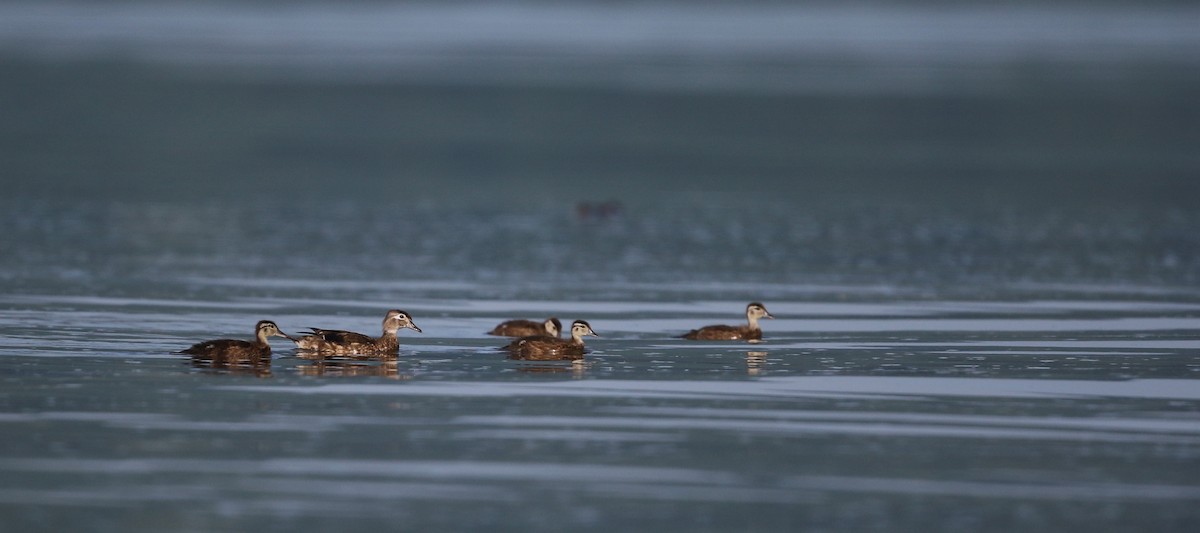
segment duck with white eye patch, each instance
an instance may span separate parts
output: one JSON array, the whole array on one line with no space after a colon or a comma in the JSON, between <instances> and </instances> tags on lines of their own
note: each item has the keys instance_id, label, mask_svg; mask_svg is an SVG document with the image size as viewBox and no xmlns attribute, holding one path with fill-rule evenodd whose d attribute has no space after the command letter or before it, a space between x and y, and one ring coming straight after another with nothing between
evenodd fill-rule
<instances>
[{"instance_id":1,"label":"duck with white eye patch","mask_svg":"<svg viewBox=\"0 0 1200 533\"><path fill-rule=\"evenodd\" d=\"M395 355L399 352L398 330L403 329L411 329L419 333L423 331L413 323L411 316L403 310L388 310L382 323L382 335L377 338L350 331L310 328L310 334L294 340L299 350L322 355Z\"/></svg>"},{"instance_id":2,"label":"duck with white eye patch","mask_svg":"<svg viewBox=\"0 0 1200 533\"><path fill-rule=\"evenodd\" d=\"M547 336L538 336L526 337L515 340L504 348L510 353L509 359L526 360L576 360L583 359L585 353L584 336L599 336L586 321L577 320L572 324L571 333L571 339L565 340Z\"/></svg>"},{"instance_id":3,"label":"duck with white eye patch","mask_svg":"<svg viewBox=\"0 0 1200 533\"><path fill-rule=\"evenodd\" d=\"M220 339L201 342L175 353L190 355L194 358L209 359L217 359L225 361L250 360L271 357L271 348L267 338L274 336L282 337L295 341L295 339L282 332L274 322L269 320L261 320L255 326L255 341L249 341L234 339Z\"/></svg>"},{"instance_id":4,"label":"duck with white eye patch","mask_svg":"<svg viewBox=\"0 0 1200 533\"><path fill-rule=\"evenodd\" d=\"M752 342L761 341L762 337L762 332L758 322L759 318L774 319L761 302L751 302L746 308L747 325L743 326L717 325L712 325L693 330L679 337L690 340L747 340Z\"/></svg>"}]
</instances>

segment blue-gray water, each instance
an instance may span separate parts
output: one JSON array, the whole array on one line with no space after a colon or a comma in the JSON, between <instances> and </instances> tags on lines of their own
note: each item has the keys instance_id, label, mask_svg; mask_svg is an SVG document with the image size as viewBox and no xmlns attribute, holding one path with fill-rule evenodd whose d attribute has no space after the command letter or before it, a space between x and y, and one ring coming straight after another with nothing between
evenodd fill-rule
<instances>
[{"instance_id":1,"label":"blue-gray water","mask_svg":"<svg viewBox=\"0 0 1200 533\"><path fill-rule=\"evenodd\" d=\"M121 531L316 530L1192 531L1200 526L1200 172L1196 9L1183 4L1038 7L874 4L804 8L774 4L570 3L284 5L280 3L6 3L0 13L0 328L0 529ZM171 353L210 337L248 338L258 319L273 319L288 333L314 326L374 333L386 308L404 308L425 332L404 331L396 361L310 361L279 342L270 365L216 367ZM485 332L502 319L587 319L598 333L583 364L509 362ZM752 299L771 309L763 344L689 342L673 337L701 324L736 323Z\"/></svg>"}]
</instances>

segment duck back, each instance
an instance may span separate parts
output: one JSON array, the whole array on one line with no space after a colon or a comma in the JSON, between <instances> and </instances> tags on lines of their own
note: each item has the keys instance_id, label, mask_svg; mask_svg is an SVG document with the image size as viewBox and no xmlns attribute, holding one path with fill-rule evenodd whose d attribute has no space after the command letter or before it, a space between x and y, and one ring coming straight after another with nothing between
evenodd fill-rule
<instances>
[{"instance_id":1,"label":"duck back","mask_svg":"<svg viewBox=\"0 0 1200 533\"><path fill-rule=\"evenodd\" d=\"M585 352L584 345L543 335L525 337L515 340L506 347L509 352L509 358L519 360L568 360L583 359Z\"/></svg>"},{"instance_id":2,"label":"duck back","mask_svg":"<svg viewBox=\"0 0 1200 533\"><path fill-rule=\"evenodd\" d=\"M315 352L342 355L361 355L395 353L399 351L399 343L395 335L385 335L379 338L375 338L355 332L339 330L329 330L317 328L310 328L311 334L302 337L295 342L299 349Z\"/></svg>"},{"instance_id":3,"label":"duck back","mask_svg":"<svg viewBox=\"0 0 1200 533\"><path fill-rule=\"evenodd\" d=\"M269 357L271 353L269 344L265 345L260 345L254 342L232 339L219 339L198 343L177 353L201 358L233 360Z\"/></svg>"},{"instance_id":4,"label":"duck back","mask_svg":"<svg viewBox=\"0 0 1200 533\"><path fill-rule=\"evenodd\" d=\"M746 326L737 327L726 325L712 325L693 330L679 337L691 340L761 340L762 336L762 329L752 329Z\"/></svg>"},{"instance_id":5,"label":"duck back","mask_svg":"<svg viewBox=\"0 0 1200 533\"><path fill-rule=\"evenodd\" d=\"M487 334L498 336L520 337L544 335L546 333L546 329L543 323L530 320L519 319L506 321L498 325Z\"/></svg>"}]
</instances>

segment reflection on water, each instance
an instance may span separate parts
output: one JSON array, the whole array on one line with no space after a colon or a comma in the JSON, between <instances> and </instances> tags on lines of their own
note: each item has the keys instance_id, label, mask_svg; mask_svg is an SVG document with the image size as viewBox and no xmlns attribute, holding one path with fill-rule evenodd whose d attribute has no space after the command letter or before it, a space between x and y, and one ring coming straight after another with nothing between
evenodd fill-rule
<instances>
[{"instance_id":1,"label":"reflection on water","mask_svg":"<svg viewBox=\"0 0 1200 533\"><path fill-rule=\"evenodd\" d=\"M373 362L366 359L351 359L319 358L319 360L310 363L295 365L295 369L300 375L311 376L343 377L352 376L360 377L364 376L383 377L396 380L404 380L413 379L413 374L400 373L399 364L396 360L386 360Z\"/></svg>"},{"instance_id":2,"label":"reflection on water","mask_svg":"<svg viewBox=\"0 0 1200 533\"><path fill-rule=\"evenodd\" d=\"M765 374L765 371L767 352L763 351L750 351L746 353L746 362L747 374L750 376L759 376Z\"/></svg>"},{"instance_id":3,"label":"reflection on water","mask_svg":"<svg viewBox=\"0 0 1200 533\"><path fill-rule=\"evenodd\" d=\"M572 379L581 379L585 377L587 369L594 363L583 359L576 359L576 360L557 362L516 363L515 367L518 372L529 374L569 374Z\"/></svg>"},{"instance_id":4,"label":"reflection on water","mask_svg":"<svg viewBox=\"0 0 1200 533\"><path fill-rule=\"evenodd\" d=\"M331 361L354 362L383 361L397 361L401 354L393 353L371 354L333 354L325 352L299 349L294 350L294 356L301 359L315 361Z\"/></svg>"},{"instance_id":5,"label":"reflection on water","mask_svg":"<svg viewBox=\"0 0 1200 533\"><path fill-rule=\"evenodd\" d=\"M211 358L200 356L191 356L191 368L219 371L224 374L236 374L252 375L256 377L265 378L271 377L271 356L247 359L215 357Z\"/></svg>"}]
</instances>

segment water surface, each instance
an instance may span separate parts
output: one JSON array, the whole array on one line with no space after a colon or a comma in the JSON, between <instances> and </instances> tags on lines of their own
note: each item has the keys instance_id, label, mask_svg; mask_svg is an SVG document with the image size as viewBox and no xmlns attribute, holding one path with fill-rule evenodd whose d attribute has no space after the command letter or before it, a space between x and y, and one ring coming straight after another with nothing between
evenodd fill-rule
<instances>
[{"instance_id":1,"label":"water surface","mask_svg":"<svg viewBox=\"0 0 1200 533\"><path fill-rule=\"evenodd\" d=\"M808 235L785 211L693 210L686 224L632 208L611 220L577 220L570 210L526 214L457 209L407 212L409 235L373 231L390 207L295 221L291 205L202 207L131 204L30 207L7 224L22 245L4 260L4 294L0 298L0 422L6 434L0 456L0 508L23 527L141 529L468 527L508 530L617 527L687 529L1003 529L1086 530L1104 526L1188 530L1200 492L1192 474L1200 454L1200 296L1192 286L1153 281L1164 273L1192 277L1195 263L1171 269L1142 264L1128 245L1108 252L1138 283L1014 280L1002 264L971 275L940 265L971 250L947 246L913 261L892 261L890 278L858 263L856 246L823 251L832 257L814 262L812 245L770 248ZM269 365L218 367L171 353L206 337L248 337L254 321L269 317L290 332L313 326L374 332L391 306L408 310L425 333L403 331L401 354L394 361L307 360L279 341ZM599 333L584 364L509 362L484 332L503 318L586 318ZM764 321L766 343L690 342L673 337L701 324L736 322L748 300L764 300L777 319ZM730 249L693 244L750 223L765 222L764 249L747 240ZM1033 254L1050 273L1086 271L1097 257L1064 252ZM858 225L827 225L861 244L881 242ZM517 248L493 235L545 235ZM1032 246L1022 230L1008 235L1010 251ZM991 228L978 213L959 222Z\"/></svg>"},{"instance_id":2,"label":"water surface","mask_svg":"<svg viewBox=\"0 0 1200 533\"><path fill-rule=\"evenodd\" d=\"M1182 4L1024 5L689 3L312 4L0 2L0 8L0 433L0 518L8 529L69 531L542 530L779 531L1195 531L1200 529L1200 180L1196 9ZM313 326L375 333L389 308L406 309L425 333L403 331L400 356L388 361L304 359L280 341L269 364L217 366L173 353L203 339L250 336L255 321L269 318L291 333ZM502 319L587 319L598 333L583 364L509 362L486 332ZM686 342L675 336L705 324L739 322L749 301L765 302L764 343Z\"/></svg>"}]
</instances>

